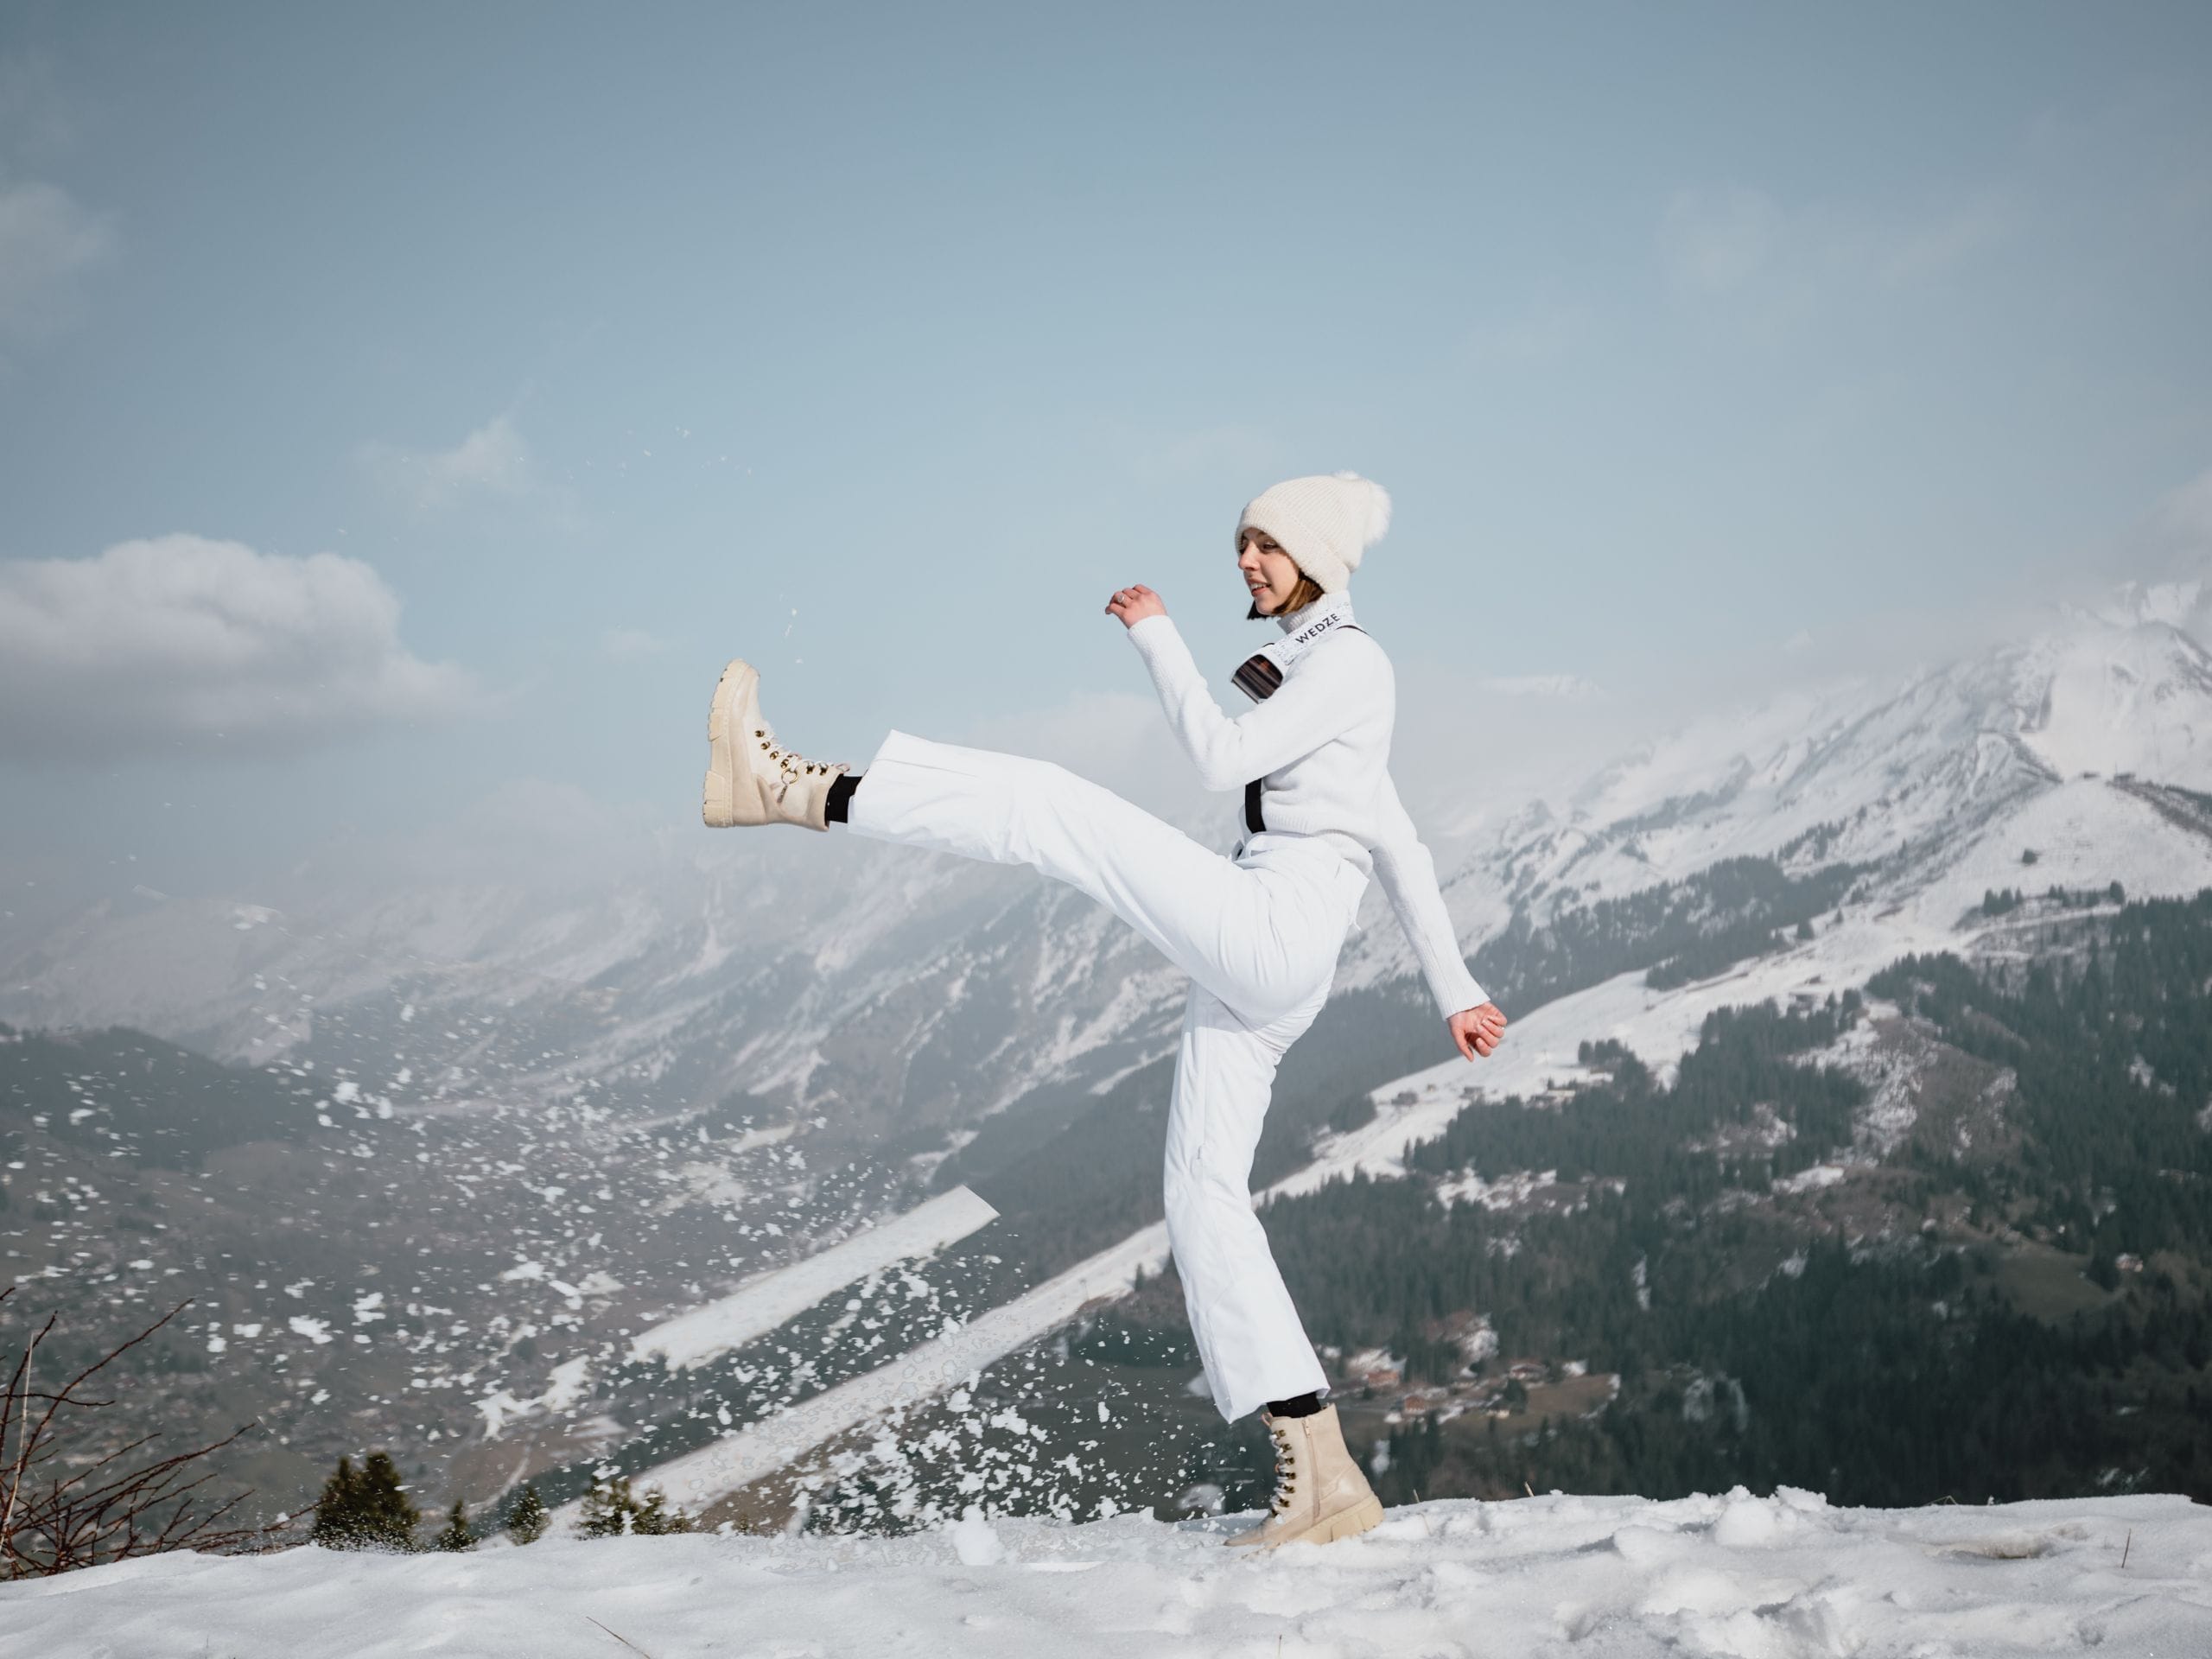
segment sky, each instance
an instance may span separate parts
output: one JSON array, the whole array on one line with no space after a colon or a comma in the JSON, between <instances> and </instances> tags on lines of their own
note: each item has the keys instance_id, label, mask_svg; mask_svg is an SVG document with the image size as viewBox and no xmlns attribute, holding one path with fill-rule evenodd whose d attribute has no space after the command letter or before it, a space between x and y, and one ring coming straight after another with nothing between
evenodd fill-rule
<instances>
[{"instance_id":1,"label":"sky","mask_svg":"<svg viewBox=\"0 0 2212 1659\"><path fill-rule=\"evenodd\" d=\"M707 697L728 656L755 660L780 735L812 757L862 764L889 728L1087 760L1141 797L1176 759L1107 596L1134 581L1154 586L1218 683L1271 625L1246 622L1231 535L1242 504L1281 477L1351 467L1391 490L1395 519L1352 582L1361 619L1392 652L1406 708L1393 768L1415 805L1545 782L1660 721L1801 676L1930 659L2119 558L2142 526L2212 494L2212 10L2201 6L1494 7L136 6L16 1L0 14L0 872L11 894L91 896L120 884L237 893L322 847L523 811L694 829Z\"/></svg>"}]
</instances>

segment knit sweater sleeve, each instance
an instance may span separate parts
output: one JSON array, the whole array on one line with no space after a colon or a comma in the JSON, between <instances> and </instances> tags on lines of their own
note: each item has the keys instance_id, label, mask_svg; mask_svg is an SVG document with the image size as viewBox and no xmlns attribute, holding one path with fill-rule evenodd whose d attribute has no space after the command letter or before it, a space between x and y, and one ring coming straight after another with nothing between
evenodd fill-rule
<instances>
[{"instance_id":1,"label":"knit sweater sleeve","mask_svg":"<svg viewBox=\"0 0 2212 1659\"><path fill-rule=\"evenodd\" d=\"M1172 620L1161 613L1141 619L1128 633L1151 674L1171 726L1195 764L1205 788L1217 791L1236 788L1299 759L1351 728L1376 706L1376 690L1357 671L1357 652L1338 646L1314 650L1270 698L1234 719L1223 713Z\"/></svg>"},{"instance_id":2,"label":"knit sweater sleeve","mask_svg":"<svg viewBox=\"0 0 2212 1659\"><path fill-rule=\"evenodd\" d=\"M1459 950L1454 929L1438 883L1433 857L1419 836L1391 779L1385 774L1377 800L1375 838L1370 845L1376 872L1409 941L1441 1014L1446 1017L1489 1001L1488 995L1471 974Z\"/></svg>"}]
</instances>

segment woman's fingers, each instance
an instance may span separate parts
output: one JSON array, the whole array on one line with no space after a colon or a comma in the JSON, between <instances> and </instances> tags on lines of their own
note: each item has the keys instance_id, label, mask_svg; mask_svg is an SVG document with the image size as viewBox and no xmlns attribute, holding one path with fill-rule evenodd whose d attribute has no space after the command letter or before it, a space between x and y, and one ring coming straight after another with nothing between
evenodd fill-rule
<instances>
[{"instance_id":1,"label":"woman's fingers","mask_svg":"<svg viewBox=\"0 0 2212 1659\"><path fill-rule=\"evenodd\" d=\"M1449 1027L1462 1057L1471 1061L1479 1057L1486 1058L1499 1046L1506 1018L1494 1005L1486 1004L1453 1018Z\"/></svg>"},{"instance_id":2,"label":"woman's fingers","mask_svg":"<svg viewBox=\"0 0 2212 1659\"><path fill-rule=\"evenodd\" d=\"M1106 607L1107 612L1122 622L1126 627L1134 627L1135 622L1155 614L1165 614L1165 604L1154 591L1141 584L1135 584L1117 591Z\"/></svg>"},{"instance_id":3,"label":"woman's fingers","mask_svg":"<svg viewBox=\"0 0 2212 1659\"><path fill-rule=\"evenodd\" d=\"M1155 592L1143 584L1134 584L1117 591L1106 607L1107 611L1128 626L1134 626L1135 621L1166 613L1165 604Z\"/></svg>"},{"instance_id":4,"label":"woman's fingers","mask_svg":"<svg viewBox=\"0 0 2212 1659\"><path fill-rule=\"evenodd\" d=\"M1479 1057L1485 1058L1497 1048L1502 1034L1503 1016L1487 1006L1483 1011L1469 1010L1448 1021L1448 1027L1462 1058L1471 1061Z\"/></svg>"}]
</instances>

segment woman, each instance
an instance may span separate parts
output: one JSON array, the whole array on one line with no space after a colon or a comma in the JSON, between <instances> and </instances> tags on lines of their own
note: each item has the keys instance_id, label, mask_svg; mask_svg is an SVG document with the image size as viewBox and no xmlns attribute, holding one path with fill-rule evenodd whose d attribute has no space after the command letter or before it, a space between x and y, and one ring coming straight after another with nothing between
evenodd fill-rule
<instances>
[{"instance_id":1,"label":"woman","mask_svg":"<svg viewBox=\"0 0 2212 1659\"><path fill-rule=\"evenodd\" d=\"M1374 1527L1382 1511L1343 1439L1325 1379L1251 1207L1249 1173L1280 1058L1316 1017L1332 986L1338 955L1371 874L1380 877L1456 1045L1469 1060L1495 1050L1506 1023L1461 957L1433 869L1386 770L1395 715L1395 681L1387 655L1352 619L1348 579L1389 523L1389 499L1373 481L1343 472L1279 483L1246 505L1236 529L1237 566L1252 596L1248 618L1274 617L1282 634L1237 669L1235 682L1258 706L1232 720L1218 708L1157 594L1141 584L1119 590L1104 608L1122 621L1152 677L1172 726L1209 789L1243 788L1243 838L1233 855L1217 854L1119 797L1051 763L890 733L863 773L786 751L760 710L758 672L739 659L725 669L712 706L702 813L709 825L844 823L852 833L1004 863L1027 863L1091 895L1128 922L1191 977L1170 1110L1165 1179L1165 1215L1193 1334L1217 1408L1231 1421L1260 1407L1279 1447L1277 1491L1268 1522L1230 1543L1325 1542Z\"/></svg>"}]
</instances>

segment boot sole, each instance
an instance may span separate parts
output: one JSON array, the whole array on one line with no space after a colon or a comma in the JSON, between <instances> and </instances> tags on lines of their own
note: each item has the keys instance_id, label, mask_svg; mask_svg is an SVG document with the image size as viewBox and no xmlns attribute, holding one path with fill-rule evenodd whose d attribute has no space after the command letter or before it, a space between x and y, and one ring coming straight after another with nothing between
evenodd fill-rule
<instances>
[{"instance_id":1,"label":"boot sole","mask_svg":"<svg viewBox=\"0 0 2212 1659\"><path fill-rule=\"evenodd\" d=\"M1225 1544L1231 1548L1272 1549L1291 1542L1329 1543L1366 1532L1379 1525L1383 1519L1384 1510L1378 1498L1370 1497L1346 1509L1321 1518L1310 1526L1294 1532L1286 1532L1270 1540L1255 1537L1224 1540Z\"/></svg>"},{"instance_id":2,"label":"boot sole","mask_svg":"<svg viewBox=\"0 0 2212 1659\"><path fill-rule=\"evenodd\" d=\"M742 659L732 659L723 670L711 702L708 732L710 746L710 762L702 784L702 817L709 828L764 823L766 818L757 813L741 815L738 779L750 771L737 753L742 709L759 685L759 672ZM746 795L757 797L757 791L747 790Z\"/></svg>"},{"instance_id":3,"label":"boot sole","mask_svg":"<svg viewBox=\"0 0 2212 1659\"><path fill-rule=\"evenodd\" d=\"M1303 1535L1309 1541L1325 1543L1359 1535L1377 1527L1383 1519L1383 1509L1378 1499L1371 1497L1338 1515L1325 1518L1315 1528Z\"/></svg>"}]
</instances>

